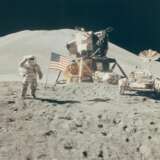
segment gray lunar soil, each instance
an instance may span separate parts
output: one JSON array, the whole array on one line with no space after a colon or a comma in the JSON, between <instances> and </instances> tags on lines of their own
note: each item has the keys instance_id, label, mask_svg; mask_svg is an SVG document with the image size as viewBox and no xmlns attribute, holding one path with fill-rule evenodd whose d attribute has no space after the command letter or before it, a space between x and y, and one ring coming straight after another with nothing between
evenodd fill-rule
<instances>
[{"instance_id":1,"label":"gray lunar soil","mask_svg":"<svg viewBox=\"0 0 160 160\"><path fill-rule=\"evenodd\" d=\"M24 100L20 99L19 97L21 86L19 82L1 82L0 85L1 90L0 97L0 159L3 160L86 160L139 160L160 160L160 154L159 150L160 146L160 101L157 100L153 93L141 93L137 94L133 92L132 95L128 94L124 96L120 96L117 91L117 86L109 85L105 83L101 84L95 83L85 83L81 84L62 85L57 86L54 91L50 85L45 91L42 85L39 86L36 100L34 100L29 96Z\"/></svg>"}]
</instances>

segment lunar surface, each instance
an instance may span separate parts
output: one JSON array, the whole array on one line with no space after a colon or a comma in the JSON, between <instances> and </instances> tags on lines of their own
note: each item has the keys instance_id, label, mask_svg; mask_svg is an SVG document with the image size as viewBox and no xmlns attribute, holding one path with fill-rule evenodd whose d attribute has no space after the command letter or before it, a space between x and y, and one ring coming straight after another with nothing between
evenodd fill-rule
<instances>
[{"instance_id":1,"label":"lunar surface","mask_svg":"<svg viewBox=\"0 0 160 160\"><path fill-rule=\"evenodd\" d=\"M54 89L53 86L57 72L47 69L49 64L50 54L52 51L63 55L69 55L65 47L66 43L74 38L75 31L67 29L64 30L42 31L24 31L8 35L0 38L0 160L160 160L160 154L159 150L160 146L160 98L152 92L145 92L141 91L137 92L128 92L123 96L119 94L117 85L110 85L105 82L101 83L93 82L95 83L67 84L58 84ZM21 78L18 73L18 63L25 54L31 54L36 56L38 62L41 66L44 73L44 78L39 83L36 100L31 98L29 91L26 99L20 99L21 87ZM108 56L115 58L127 74L136 68L141 69L150 69L151 73L156 77L160 77L160 63L154 61L149 63L144 61L140 58L132 53L115 45L110 42ZM48 85L44 89L44 83L48 76Z\"/></svg>"}]
</instances>

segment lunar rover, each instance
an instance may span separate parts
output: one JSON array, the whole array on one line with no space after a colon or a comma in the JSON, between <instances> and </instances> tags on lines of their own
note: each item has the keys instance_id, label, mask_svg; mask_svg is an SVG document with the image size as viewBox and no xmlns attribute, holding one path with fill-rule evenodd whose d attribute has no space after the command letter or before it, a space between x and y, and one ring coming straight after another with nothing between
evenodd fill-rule
<instances>
[{"instance_id":1,"label":"lunar rover","mask_svg":"<svg viewBox=\"0 0 160 160\"><path fill-rule=\"evenodd\" d=\"M129 78L124 78L119 80L119 90L120 94L124 95L126 91L152 91L156 93L157 94L159 94L160 92L160 79L158 78L154 78L153 75L147 72L143 71L134 71L136 72L131 72L128 77Z\"/></svg>"}]
</instances>

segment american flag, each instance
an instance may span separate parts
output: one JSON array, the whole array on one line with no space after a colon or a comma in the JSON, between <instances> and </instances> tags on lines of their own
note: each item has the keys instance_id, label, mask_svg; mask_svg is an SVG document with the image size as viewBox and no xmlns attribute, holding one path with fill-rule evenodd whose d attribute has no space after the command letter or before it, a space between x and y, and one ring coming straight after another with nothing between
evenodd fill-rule
<instances>
[{"instance_id":1,"label":"american flag","mask_svg":"<svg viewBox=\"0 0 160 160\"><path fill-rule=\"evenodd\" d=\"M56 53L52 52L51 55L49 67L49 69L54 69L64 71L69 64L71 63L72 59L70 57L66 57Z\"/></svg>"}]
</instances>

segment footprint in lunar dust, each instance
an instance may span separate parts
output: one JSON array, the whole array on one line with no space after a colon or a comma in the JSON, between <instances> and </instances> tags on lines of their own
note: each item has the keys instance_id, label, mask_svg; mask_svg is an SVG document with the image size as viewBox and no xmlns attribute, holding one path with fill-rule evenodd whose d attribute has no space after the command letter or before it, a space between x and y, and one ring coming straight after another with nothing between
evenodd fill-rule
<instances>
[{"instance_id":1,"label":"footprint in lunar dust","mask_svg":"<svg viewBox=\"0 0 160 160\"><path fill-rule=\"evenodd\" d=\"M7 118L7 122L15 122L15 119L13 118Z\"/></svg>"},{"instance_id":2,"label":"footprint in lunar dust","mask_svg":"<svg viewBox=\"0 0 160 160\"><path fill-rule=\"evenodd\" d=\"M98 128L103 128L103 124L98 124L98 126L97 124Z\"/></svg>"},{"instance_id":3,"label":"footprint in lunar dust","mask_svg":"<svg viewBox=\"0 0 160 160\"><path fill-rule=\"evenodd\" d=\"M6 103L11 104L15 104L15 101L14 100L10 100Z\"/></svg>"},{"instance_id":4,"label":"footprint in lunar dust","mask_svg":"<svg viewBox=\"0 0 160 160\"><path fill-rule=\"evenodd\" d=\"M97 116L99 120L100 119L102 118L102 114L100 114Z\"/></svg>"},{"instance_id":5,"label":"footprint in lunar dust","mask_svg":"<svg viewBox=\"0 0 160 160\"><path fill-rule=\"evenodd\" d=\"M45 133L44 132L44 136L46 136L57 135L57 132L55 131L50 130L48 131Z\"/></svg>"},{"instance_id":6,"label":"footprint in lunar dust","mask_svg":"<svg viewBox=\"0 0 160 160\"><path fill-rule=\"evenodd\" d=\"M26 158L26 160L33 160L31 155L28 155Z\"/></svg>"},{"instance_id":7,"label":"footprint in lunar dust","mask_svg":"<svg viewBox=\"0 0 160 160\"><path fill-rule=\"evenodd\" d=\"M73 145L70 143L65 143L64 145L64 149L68 150L72 150L73 149Z\"/></svg>"},{"instance_id":8,"label":"footprint in lunar dust","mask_svg":"<svg viewBox=\"0 0 160 160\"><path fill-rule=\"evenodd\" d=\"M124 124L123 129L125 132L128 127L127 125L126 125L125 126Z\"/></svg>"},{"instance_id":9,"label":"footprint in lunar dust","mask_svg":"<svg viewBox=\"0 0 160 160\"><path fill-rule=\"evenodd\" d=\"M46 154L42 154L38 156L37 159L40 160L44 160L46 156L47 158L47 155Z\"/></svg>"},{"instance_id":10,"label":"footprint in lunar dust","mask_svg":"<svg viewBox=\"0 0 160 160\"><path fill-rule=\"evenodd\" d=\"M102 132L100 133L104 136L107 136L107 133L106 132Z\"/></svg>"},{"instance_id":11,"label":"footprint in lunar dust","mask_svg":"<svg viewBox=\"0 0 160 160\"><path fill-rule=\"evenodd\" d=\"M84 158L87 158L88 156L88 152L87 151L83 151L82 153Z\"/></svg>"},{"instance_id":12,"label":"footprint in lunar dust","mask_svg":"<svg viewBox=\"0 0 160 160\"><path fill-rule=\"evenodd\" d=\"M130 141L129 138L127 138L124 140L128 143Z\"/></svg>"},{"instance_id":13,"label":"footprint in lunar dust","mask_svg":"<svg viewBox=\"0 0 160 160\"><path fill-rule=\"evenodd\" d=\"M154 125L156 123L152 121L151 123L150 121L150 125Z\"/></svg>"},{"instance_id":14,"label":"footprint in lunar dust","mask_svg":"<svg viewBox=\"0 0 160 160\"><path fill-rule=\"evenodd\" d=\"M103 151L101 150L98 155L99 158L104 158L103 153Z\"/></svg>"}]
</instances>

